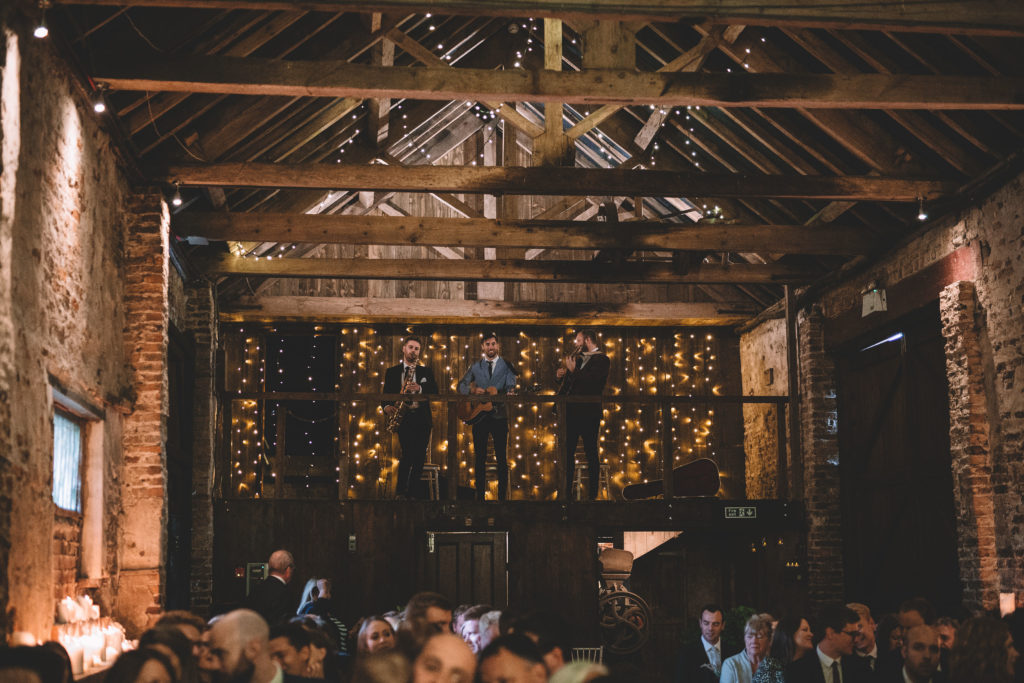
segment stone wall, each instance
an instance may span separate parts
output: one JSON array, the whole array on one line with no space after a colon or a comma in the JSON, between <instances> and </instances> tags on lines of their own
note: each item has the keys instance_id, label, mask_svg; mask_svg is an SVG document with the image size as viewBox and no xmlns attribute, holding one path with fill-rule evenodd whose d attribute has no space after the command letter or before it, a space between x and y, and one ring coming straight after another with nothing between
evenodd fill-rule
<instances>
[{"instance_id":1,"label":"stone wall","mask_svg":"<svg viewBox=\"0 0 1024 683\"><path fill-rule=\"evenodd\" d=\"M0 632L29 631L38 637L49 636L57 592L74 591L91 593L106 615L127 607L122 566L140 566L131 553L123 553L128 514L136 530L132 534L160 539L160 519L123 498L135 482L161 503L160 475L155 469L139 472L137 460L126 470L126 423L146 412L150 421L161 421L159 407L153 413L148 388L138 384L127 329L151 321L148 302L131 309L126 305L129 270L141 275L140 259L127 256L135 237L129 235L125 218L130 192L100 118L74 83L51 41L32 38L31 22L6 2L0 9ZM52 391L71 396L95 416L87 418L82 519L57 514L52 499L53 456ZM161 363L159 344L138 349L146 362ZM149 267L163 271L166 277L166 249L153 253ZM148 555L149 567L159 567L159 554ZM144 468L159 468L159 460L141 465Z\"/></svg>"},{"instance_id":2,"label":"stone wall","mask_svg":"<svg viewBox=\"0 0 1024 683\"><path fill-rule=\"evenodd\" d=\"M788 391L788 362L786 350L785 319L774 319L766 322L740 338L740 352L742 391L743 395L786 395ZM752 404L743 405L746 496L751 499L778 498L778 406L771 404Z\"/></svg>"},{"instance_id":3,"label":"stone wall","mask_svg":"<svg viewBox=\"0 0 1024 683\"><path fill-rule=\"evenodd\" d=\"M833 365L822 325L860 310L862 288L873 279L889 289L889 310L923 305L925 301L899 301L898 285L930 268L930 294L940 299L950 393L950 424L961 577L965 606L979 609L996 607L999 593L1015 592L1018 606L1024 605L1024 498L1019 494L1024 481L1024 394L1015 377L1024 363L1024 178L1020 175L967 211L938 222L884 258L814 297L813 307L800 311L799 336L805 491L810 526L808 540L809 587L813 597L841 597L842 583L837 469L829 460L839 456L833 426L836 399ZM744 335L744 363L749 365L752 378L759 370L758 344L767 343L770 352L777 335L770 320ZM746 442L754 448L747 461L765 449L770 436L759 431L761 422L747 422ZM962 268L945 267L949 256L964 246L974 255L965 282Z\"/></svg>"}]
</instances>

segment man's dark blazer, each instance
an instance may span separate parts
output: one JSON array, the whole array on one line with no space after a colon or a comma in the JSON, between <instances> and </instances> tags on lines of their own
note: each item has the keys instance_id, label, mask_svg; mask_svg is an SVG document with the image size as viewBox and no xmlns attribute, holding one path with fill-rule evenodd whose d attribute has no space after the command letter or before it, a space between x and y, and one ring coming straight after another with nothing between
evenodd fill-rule
<instances>
[{"instance_id":1,"label":"man's dark blazer","mask_svg":"<svg viewBox=\"0 0 1024 683\"><path fill-rule=\"evenodd\" d=\"M420 407L407 413L406 418L414 422L430 424L431 420L431 411L426 399L417 397L438 393L438 386L431 369L425 366L417 365L415 369L415 380L421 386L421 394L410 394L410 400L418 402ZM404 363L399 363L386 370L383 388L383 393L401 393L403 386ZM397 401L382 401L381 406L394 405Z\"/></svg>"},{"instance_id":2,"label":"man's dark blazer","mask_svg":"<svg viewBox=\"0 0 1024 683\"><path fill-rule=\"evenodd\" d=\"M786 670L786 683L825 683L825 678L816 649L789 665ZM854 654L842 657L840 664L842 671L843 683L867 683L871 681L871 672L869 666Z\"/></svg>"},{"instance_id":3,"label":"man's dark blazer","mask_svg":"<svg viewBox=\"0 0 1024 683\"><path fill-rule=\"evenodd\" d=\"M269 576L254 587L246 602L246 606L260 614L271 626L295 616L296 608L296 603L287 586L280 580L273 576Z\"/></svg>"},{"instance_id":4,"label":"man's dark blazer","mask_svg":"<svg viewBox=\"0 0 1024 683\"><path fill-rule=\"evenodd\" d=\"M716 683L719 679L710 668L710 663L702 641L699 637L695 642L686 645L678 654L675 660L675 669L673 679L674 683ZM738 650L730 649L724 641L720 641L723 662L730 656L736 654Z\"/></svg>"},{"instance_id":5,"label":"man's dark blazer","mask_svg":"<svg viewBox=\"0 0 1024 683\"><path fill-rule=\"evenodd\" d=\"M876 679L879 683L905 683L903 678L902 671L903 667L901 666L895 670L890 670L884 674L880 674L880 678ZM942 671L936 671L932 676L931 683L948 683L948 675Z\"/></svg>"}]
</instances>

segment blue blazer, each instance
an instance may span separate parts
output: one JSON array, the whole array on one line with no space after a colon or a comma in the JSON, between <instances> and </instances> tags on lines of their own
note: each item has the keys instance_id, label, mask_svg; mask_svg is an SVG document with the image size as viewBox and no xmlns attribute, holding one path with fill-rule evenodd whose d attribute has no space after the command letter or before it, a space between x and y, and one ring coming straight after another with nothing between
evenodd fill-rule
<instances>
[{"instance_id":1,"label":"blue blazer","mask_svg":"<svg viewBox=\"0 0 1024 683\"><path fill-rule=\"evenodd\" d=\"M469 394L471 382L475 382L476 386L485 389L492 386L496 388L498 394L505 394L509 391L515 389L517 382L517 377L512 368L506 361L499 356L495 360L493 374L489 376L487 361L482 358L471 365L459 383L458 392L465 395ZM504 419L507 414L504 403L495 403L495 409L492 414L493 417Z\"/></svg>"}]
</instances>

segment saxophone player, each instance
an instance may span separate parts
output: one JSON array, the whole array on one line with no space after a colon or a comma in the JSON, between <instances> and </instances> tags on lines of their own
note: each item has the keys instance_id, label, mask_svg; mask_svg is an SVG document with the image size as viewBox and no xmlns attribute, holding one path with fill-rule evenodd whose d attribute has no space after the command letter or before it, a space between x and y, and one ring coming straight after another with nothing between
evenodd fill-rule
<instances>
[{"instance_id":1,"label":"saxophone player","mask_svg":"<svg viewBox=\"0 0 1024 683\"><path fill-rule=\"evenodd\" d=\"M411 395L402 408L402 402L382 401L383 410L390 420L401 410L401 420L397 427L401 453L399 461L395 494L397 498L411 498L420 480L432 429L431 407L426 400L415 400L414 396L438 394L438 387L430 368L418 364L423 342L418 338L410 335L401 347L402 359L398 364L389 368L385 374L383 393L401 393Z\"/></svg>"}]
</instances>

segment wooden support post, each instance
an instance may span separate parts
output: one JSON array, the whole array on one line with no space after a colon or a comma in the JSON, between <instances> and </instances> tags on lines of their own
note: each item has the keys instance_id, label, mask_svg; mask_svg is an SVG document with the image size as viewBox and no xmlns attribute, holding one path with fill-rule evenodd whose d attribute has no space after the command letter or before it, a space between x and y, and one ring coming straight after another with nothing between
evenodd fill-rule
<instances>
[{"instance_id":1,"label":"wooden support post","mask_svg":"<svg viewBox=\"0 0 1024 683\"><path fill-rule=\"evenodd\" d=\"M568 479L573 470L574 464L574 453L570 453L567 444L567 413L568 405L564 396L558 396L555 405L558 412L558 418L555 447L557 462L561 463L562 467L556 467L556 475L559 479L557 489L559 493L558 498L568 504L573 503L572 488L569 484Z\"/></svg>"},{"instance_id":2,"label":"wooden support post","mask_svg":"<svg viewBox=\"0 0 1024 683\"><path fill-rule=\"evenodd\" d=\"M272 468L274 483L274 498L279 499L283 496L284 477L285 471L284 462L286 455L285 449L286 439L286 421L287 411L282 402L278 402L276 426L276 438L274 460Z\"/></svg>"},{"instance_id":3,"label":"wooden support post","mask_svg":"<svg viewBox=\"0 0 1024 683\"><path fill-rule=\"evenodd\" d=\"M787 441L786 402L775 403L777 438L777 486L776 497L780 499L787 499L789 495L789 470L787 454Z\"/></svg>"},{"instance_id":4,"label":"wooden support post","mask_svg":"<svg viewBox=\"0 0 1024 683\"><path fill-rule=\"evenodd\" d=\"M459 462L457 450L457 443L459 423L457 416L457 403L449 402L445 404L447 416L447 443L446 453L448 492L447 500L452 501L457 500L457 492L459 477Z\"/></svg>"},{"instance_id":5,"label":"wooden support post","mask_svg":"<svg viewBox=\"0 0 1024 683\"><path fill-rule=\"evenodd\" d=\"M801 448L799 382L799 370L797 328L797 311L795 294L791 286L785 285L785 300L787 355L789 406L790 452L790 461L793 482L792 493L795 499L803 499L803 464Z\"/></svg>"}]
</instances>

